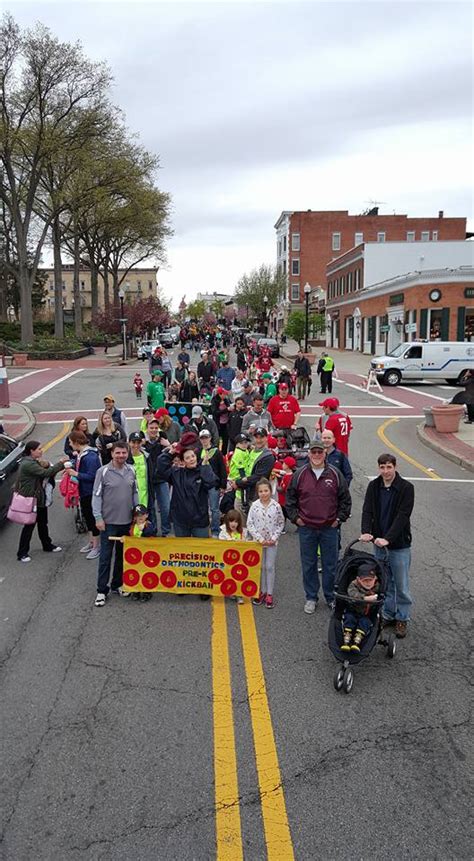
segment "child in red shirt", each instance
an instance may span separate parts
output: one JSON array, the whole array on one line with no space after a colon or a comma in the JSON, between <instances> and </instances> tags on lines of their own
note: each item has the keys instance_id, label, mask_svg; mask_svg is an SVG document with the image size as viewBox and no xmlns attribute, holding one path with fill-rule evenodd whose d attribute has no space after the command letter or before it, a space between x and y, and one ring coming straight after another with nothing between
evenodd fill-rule
<instances>
[{"instance_id":1,"label":"child in red shirt","mask_svg":"<svg viewBox=\"0 0 474 861\"><path fill-rule=\"evenodd\" d=\"M133 384L136 394L137 398L141 399L144 383L142 378L140 372L136 372L133 380Z\"/></svg>"}]
</instances>

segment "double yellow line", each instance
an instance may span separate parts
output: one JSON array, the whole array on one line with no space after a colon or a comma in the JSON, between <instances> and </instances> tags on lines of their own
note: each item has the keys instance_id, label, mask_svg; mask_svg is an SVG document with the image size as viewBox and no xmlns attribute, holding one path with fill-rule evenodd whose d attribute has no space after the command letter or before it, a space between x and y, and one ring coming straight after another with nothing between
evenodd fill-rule
<instances>
[{"instance_id":1,"label":"double yellow line","mask_svg":"<svg viewBox=\"0 0 474 861\"><path fill-rule=\"evenodd\" d=\"M258 639L252 605L247 602L238 606L238 611L250 714L251 719L263 823L268 861L293 861L294 855L285 802ZM233 717L231 675L228 642L225 599L214 597L213 601L212 636L212 655L215 791L217 861L241 861L243 854L237 763Z\"/></svg>"}]
</instances>

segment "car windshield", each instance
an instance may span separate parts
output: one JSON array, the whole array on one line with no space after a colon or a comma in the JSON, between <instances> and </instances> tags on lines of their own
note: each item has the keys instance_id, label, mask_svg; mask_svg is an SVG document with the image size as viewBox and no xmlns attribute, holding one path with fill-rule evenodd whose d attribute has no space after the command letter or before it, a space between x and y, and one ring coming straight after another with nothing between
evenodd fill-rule
<instances>
[{"instance_id":1,"label":"car windshield","mask_svg":"<svg viewBox=\"0 0 474 861\"><path fill-rule=\"evenodd\" d=\"M406 349L407 345L406 343L401 343L403 344L400 344L391 351L387 353L387 355L393 357L397 357L401 356L404 350Z\"/></svg>"}]
</instances>

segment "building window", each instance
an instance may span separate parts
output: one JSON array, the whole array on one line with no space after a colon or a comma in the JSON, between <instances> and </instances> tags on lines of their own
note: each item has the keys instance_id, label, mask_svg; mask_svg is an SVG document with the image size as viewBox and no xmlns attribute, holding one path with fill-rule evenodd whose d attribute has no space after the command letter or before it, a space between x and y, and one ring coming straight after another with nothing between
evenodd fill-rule
<instances>
[{"instance_id":1,"label":"building window","mask_svg":"<svg viewBox=\"0 0 474 861\"><path fill-rule=\"evenodd\" d=\"M298 233L293 233L292 236L292 251L300 251L300 234Z\"/></svg>"},{"instance_id":2,"label":"building window","mask_svg":"<svg viewBox=\"0 0 474 861\"><path fill-rule=\"evenodd\" d=\"M54 284L50 283L49 288L50 291L54 291Z\"/></svg>"},{"instance_id":3,"label":"building window","mask_svg":"<svg viewBox=\"0 0 474 861\"><path fill-rule=\"evenodd\" d=\"M386 238L386 233L383 231L377 233L377 242L385 242Z\"/></svg>"},{"instance_id":4,"label":"building window","mask_svg":"<svg viewBox=\"0 0 474 861\"><path fill-rule=\"evenodd\" d=\"M430 237L430 235L429 231L422 231L421 234L421 241L429 241Z\"/></svg>"},{"instance_id":5,"label":"building window","mask_svg":"<svg viewBox=\"0 0 474 861\"><path fill-rule=\"evenodd\" d=\"M360 273L361 271L358 267L355 272L355 289L356 291L360 289Z\"/></svg>"},{"instance_id":6,"label":"building window","mask_svg":"<svg viewBox=\"0 0 474 861\"><path fill-rule=\"evenodd\" d=\"M436 230L432 231L432 241L438 241L438 232L439 231Z\"/></svg>"},{"instance_id":7,"label":"building window","mask_svg":"<svg viewBox=\"0 0 474 861\"><path fill-rule=\"evenodd\" d=\"M352 292L352 285L353 277L352 272L349 272L347 276L347 291L348 293Z\"/></svg>"},{"instance_id":8,"label":"building window","mask_svg":"<svg viewBox=\"0 0 474 861\"><path fill-rule=\"evenodd\" d=\"M64 282L62 285L62 290L64 291L66 290L66 286Z\"/></svg>"},{"instance_id":9,"label":"building window","mask_svg":"<svg viewBox=\"0 0 474 861\"><path fill-rule=\"evenodd\" d=\"M283 274L286 274L287 270L287 267L286 260L283 260Z\"/></svg>"},{"instance_id":10,"label":"building window","mask_svg":"<svg viewBox=\"0 0 474 861\"><path fill-rule=\"evenodd\" d=\"M299 275L300 273L300 263L299 259L293 259L292 262L292 275Z\"/></svg>"},{"instance_id":11,"label":"building window","mask_svg":"<svg viewBox=\"0 0 474 861\"><path fill-rule=\"evenodd\" d=\"M291 288L291 301L299 301L300 297L300 287L299 283L292 283Z\"/></svg>"},{"instance_id":12,"label":"building window","mask_svg":"<svg viewBox=\"0 0 474 861\"><path fill-rule=\"evenodd\" d=\"M332 234L332 250L335 251L340 251L341 247L341 234L340 232L336 232Z\"/></svg>"},{"instance_id":13,"label":"building window","mask_svg":"<svg viewBox=\"0 0 474 861\"><path fill-rule=\"evenodd\" d=\"M153 288L153 282L150 280L149 279L148 285L148 289L151 291Z\"/></svg>"},{"instance_id":14,"label":"building window","mask_svg":"<svg viewBox=\"0 0 474 861\"><path fill-rule=\"evenodd\" d=\"M278 257L281 257L282 245L281 240L279 240L278 243L278 249L277 253Z\"/></svg>"},{"instance_id":15,"label":"building window","mask_svg":"<svg viewBox=\"0 0 474 861\"><path fill-rule=\"evenodd\" d=\"M341 295L344 295L345 291L345 276L341 276L340 282L341 284Z\"/></svg>"},{"instance_id":16,"label":"building window","mask_svg":"<svg viewBox=\"0 0 474 861\"><path fill-rule=\"evenodd\" d=\"M406 236L407 243L408 242L414 242L415 240L415 231L407 231Z\"/></svg>"},{"instance_id":17,"label":"building window","mask_svg":"<svg viewBox=\"0 0 474 861\"><path fill-rule=\"evenodd\" d=\"M81 290L85 290L85 281L81 281L80 284Z\"/></svg>"},{"instance_id":18,"label":"building window","mask_svg":"<svg viewBox=\"0 0 474 861\"><path fill-rule=\"evenodd\" d=\"M354 244L357 245L362 244L364 240L363 236L363 232L356 232L354 235Z\"/></svg>"},{"instance_id":19,"label":"building window","mask_svg":"<svg viewBox=\"0 0 474 861\"><path fill-rule=\"evenodd\" d=\"M283 238L283 252L286 253L287 247L287 240L285 235Z\"/></svg>"}]
</instances>

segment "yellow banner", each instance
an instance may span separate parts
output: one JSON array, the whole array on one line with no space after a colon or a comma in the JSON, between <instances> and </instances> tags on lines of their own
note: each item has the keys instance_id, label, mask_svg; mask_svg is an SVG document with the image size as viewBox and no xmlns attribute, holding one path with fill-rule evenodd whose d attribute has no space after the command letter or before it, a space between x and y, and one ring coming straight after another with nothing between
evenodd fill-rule
<instances>
[{"instance_id":1,"label":"yellow banner","mask_svg":"<svg viewBox=\"0 0 474 861\"><path fill-rule=\"evenodd\" d=\"M250 541L229 542L215 539L175 538L146 538L124 537L124 557L123 588L130 592L168 592L182 594L220 595L226 597L239 596L253 599L259 592L262 555L261 544Z\"/></svg>"}]
</instances>

